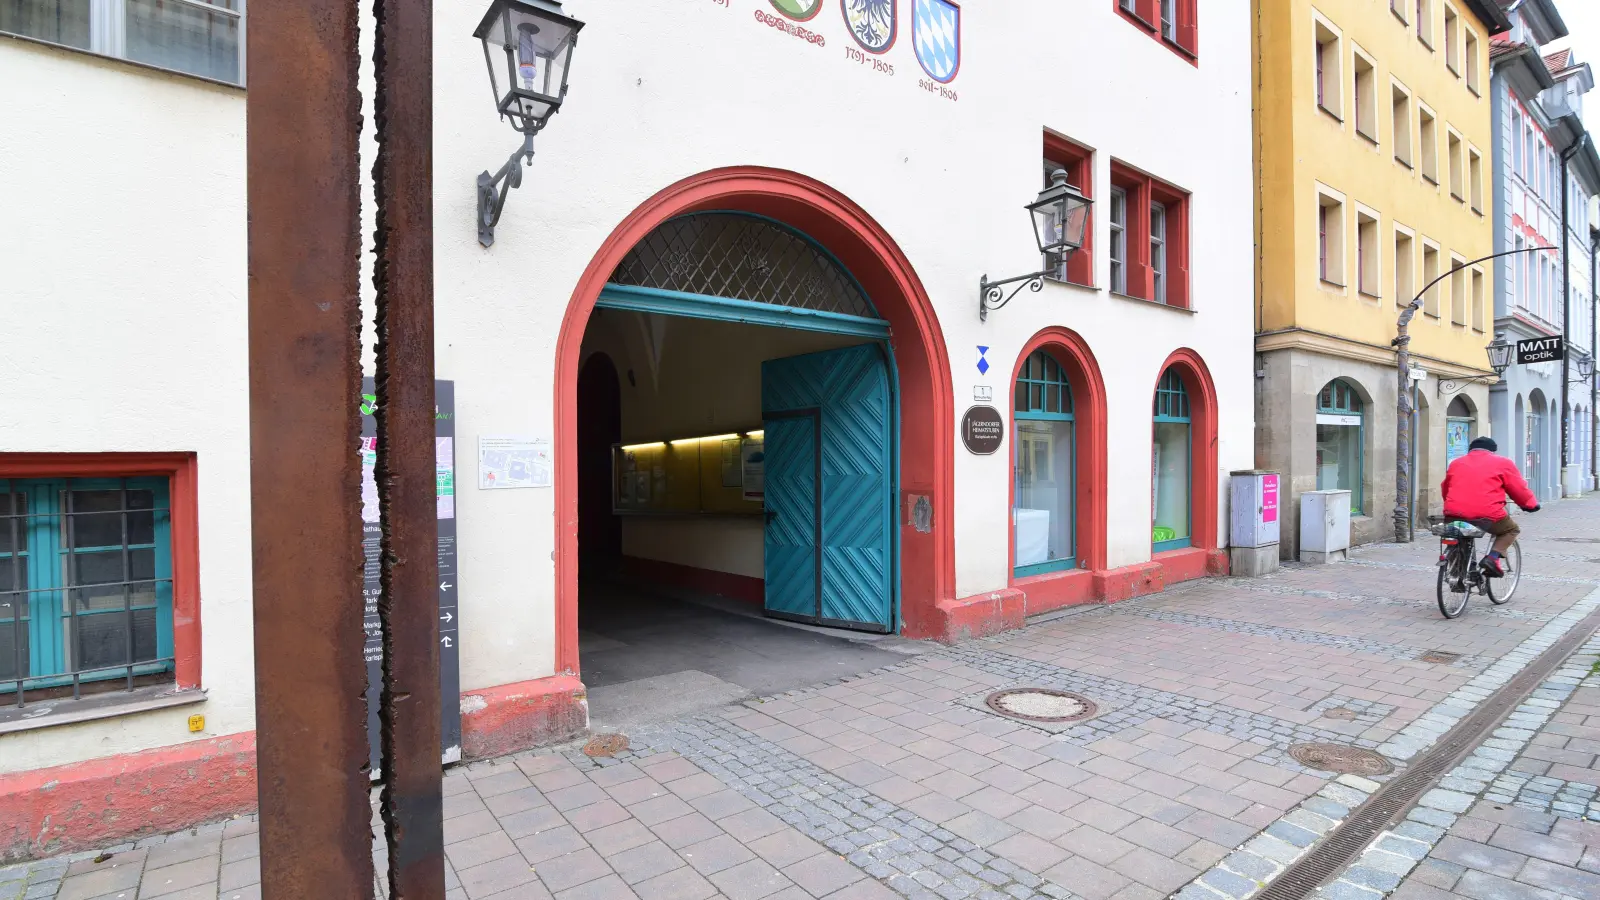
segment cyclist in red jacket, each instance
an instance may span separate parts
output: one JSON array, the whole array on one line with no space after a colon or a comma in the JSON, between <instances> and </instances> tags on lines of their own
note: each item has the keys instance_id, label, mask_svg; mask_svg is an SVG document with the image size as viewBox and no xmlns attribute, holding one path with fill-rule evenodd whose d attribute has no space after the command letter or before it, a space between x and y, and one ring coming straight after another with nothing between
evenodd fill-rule
<instances>
[{"instance_id":1,"label":"cyclist in red jacket","mask_svg":"<svg viewBox=\"0 0 1600 900\"><path fill-rule=\"evenodd\" d=\"M1507 495L1524 511L1537 512L1541 506L1512 461L1496 453L1498 445L1489 437L1479 437L1471 442L1468 454L1451 463L1441 486L1445 518L1468 521L1494 537L1493 548L1482 564L1491 576L1504 575L1500 557L1517 539L1520 529L1504 507Z\"/></svg>"}]
</instances>

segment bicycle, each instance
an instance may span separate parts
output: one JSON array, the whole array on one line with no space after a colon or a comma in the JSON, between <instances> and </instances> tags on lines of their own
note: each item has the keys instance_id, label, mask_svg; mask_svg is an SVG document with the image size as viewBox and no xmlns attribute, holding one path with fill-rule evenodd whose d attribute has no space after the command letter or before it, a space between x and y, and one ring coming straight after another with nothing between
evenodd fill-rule
<instances>
[{"instance_id":1,"label":"bicycle","mask_svg":"<svg viewBox=\"0 0 1600 900\"><path fill-rule=\"evenodd\" d=\"M1471 523L1430 516L1430 532L1440 538L1441 547L1436 588L1438 607L1446 619L1454 619L1464 612L1472 594L1479 591L1495 605L1503 605L1510 602L1519 584L1522 565L1520 542L1515 542L1502 554L1501 563L1504 574L1498 578L1488 577L1481 563L1488 555L1488 549L1481 557L1475 552L1478 538L1488 538L1487 533Z\"/></svg>"}]
</instances>

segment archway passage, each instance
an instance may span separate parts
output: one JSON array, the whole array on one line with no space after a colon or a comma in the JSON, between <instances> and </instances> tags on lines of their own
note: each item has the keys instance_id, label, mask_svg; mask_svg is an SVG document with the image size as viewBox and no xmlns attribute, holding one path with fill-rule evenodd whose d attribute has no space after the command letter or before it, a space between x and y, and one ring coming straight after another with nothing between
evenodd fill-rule
<instances>
[{"instance_id":1,"label":"archway passage","mask_svg":"<svg viewBox=\"0 0 1600 900\"><path fill-rule=\"evenodd\" d=\"M578 507L588 457L577 448L578 362L593 352L597 321L629 341L623 408L631 390L665 390L672 367L690 358L703 368L717 366L716 356L754 355L760 374L740 376L741 391L758 384L764 397L691 433L648 433L625 412L622 441L612 471L602 473L620 504L623 484L633 484L629 501L672 494L676 503L685 502L664 474L695 444L707 492L727 494L733 477L749 489L750 446L773 440L773 413L800 412L807 404L779 403L766 388L782 376L769 363L832 352L864 358L857 349L877 347L878 367L891 363L890 378L863 381L840 397L819 395L821 437L828 437L827 408L833 402L897 403L898 423L886 418L882 443L898 454L898 469L881 480L882 489L859 492L882 500L853 521L874 524L900 554L900 565L881 568L889 582L864 593L891 604L882 620L908 637L941 636L940 603L954 587L949 507L952 436L949 370L931 304L903 254L865 212L832 189L792 172L745 168L713 171L678 183L649 199L616 228L592 260L570 302L558 346L556 389L556 483L557 665L569 675L590 667L588 647L579 660L580 559L588 534ZM817 249L804 263L817 266L814 282L797 291L779 292L761 263L744 259L751 253L770 261L796 235ZM827 279L831 267L846 273L878 320L859 315L863 310L809 302L815 292L845 290ZM855 334L797 330L777 305L805 307L861 329ZM758 565L712 587L746 600L774 575ZM708 284L741 285L717 296L760 307L726 316ZM704 265L732 278L695 281L695 272ZM729 227L725 220L741 216L771 227ZM841 459L817 445L818 466ZM591 606L584 600L585 640L590 641ZM734 487L729 515L745 513ZM624 560L631 556L629 530L622 540ZM616 480L622 471L645 483ZM673 304L656 304L663 294L672 294ZM785 255L777 267L797 263ZM768 444L762 457L780 450Z\"/></svg>"}]
</instances>

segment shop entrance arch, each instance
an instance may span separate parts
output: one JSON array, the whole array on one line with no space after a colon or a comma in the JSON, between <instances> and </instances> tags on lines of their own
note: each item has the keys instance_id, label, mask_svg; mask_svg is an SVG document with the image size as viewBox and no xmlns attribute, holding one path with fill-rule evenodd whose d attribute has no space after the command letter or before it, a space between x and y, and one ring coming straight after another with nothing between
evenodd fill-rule
<instances>
[{"instance_id":1,"label":"shop entrance arch","mask_svg":"<svg viewBox=\"0 0 1600 900\"><path fill-rule=\"evenodd\" d=\"M773 231L803 236L856 282L877 318L856 315L857 346L882 346L878 372L892 378L899 415L883 424L899 456L878 508L862 515L881 516L883 528L899 549L899 564L883 568L890 594L899 594L898 632L911 637L935 636L939 628L938 602L953 595L953 541L950 527L952 428L949 366L933 307L910 264L886 232L859 207L834 189L794 172L746 167L715 170L688 178L649 198L612 231L584 272L568 306L558 344L556 366L556 660L559 671L578 673L579 460L576 452L577 376L587 330L599 309L648 316L684 316L752 326L791 326L786 317L818 319L814 305L811 313L785 313L764 302L742 309L735 303L707 303L704 296L678 296L671 308L656 306L664 290L634 291L616 281L620 266L641 259L650 238L692 221L730 215L770 223ZM696 266L695 254L679 245L652 259L680 275ZM789 398L762 397L771 412L807 409L797 387ZM873 394L879 381L868 357L860 351L866 393ZM774 372L773 384L805 385L809 379L804 372ZM813 405L824 410L837 399L820 388ZM748 230L728 240L761 241L766 231ZM864 568L847 564L833 571L855 575ZM629 370L628 382L650 376ZM816 459L824 465L830 456L825 450ZM847 547L840 550L847 557L860 548Z\"/></svg>"}]
</instances>

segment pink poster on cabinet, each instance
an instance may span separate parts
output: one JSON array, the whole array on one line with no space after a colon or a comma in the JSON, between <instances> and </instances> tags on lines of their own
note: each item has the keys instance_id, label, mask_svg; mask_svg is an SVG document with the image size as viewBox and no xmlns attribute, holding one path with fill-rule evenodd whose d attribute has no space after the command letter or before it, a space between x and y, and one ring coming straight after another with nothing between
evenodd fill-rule
<instances>
[{"instance_id":1,"label":"pink poster on cabinet","mask_svg":"<svg viewBox=\"0 0 1600 900\"><path fill-rule=\"evenodd\" d=\"M1279 476L1275 474L1268 474L1262 476L1262 522L1267 523L1274 523L1278 521L1279 492Z\"/></svg>"}]
</instances>

